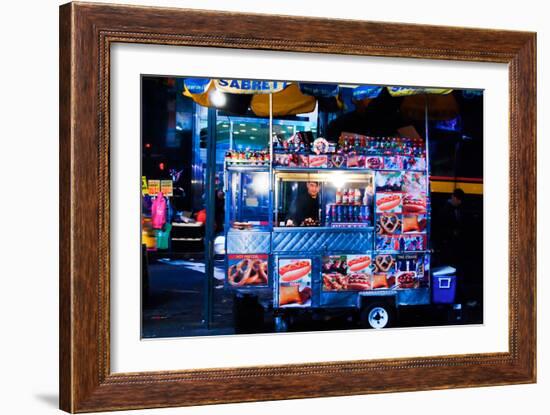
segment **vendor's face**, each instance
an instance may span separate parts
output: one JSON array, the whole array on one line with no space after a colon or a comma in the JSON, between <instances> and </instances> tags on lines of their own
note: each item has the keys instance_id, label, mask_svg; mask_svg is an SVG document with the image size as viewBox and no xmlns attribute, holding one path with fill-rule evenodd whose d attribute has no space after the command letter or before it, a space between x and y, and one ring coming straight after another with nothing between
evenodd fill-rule
<instances>
[{"instance_id":1,"label":"vendor's face","mask_svg":"<svg viewBox=\"0 0 550 415\"><path fill-rule=\"evenodd\" d=\"M319 192L319 187L318 183L314 182L308 182L307 184L307 188L309 195L316 198Z\"/></svg>"},{"instance_id":2,"label":"vendor's face","mask_svg":"<svg viewBox=\"0 0 550 415\"><path fill-rule=\"evenodd\" d=\"M453 195L452 194L451 201L452 205L455 207L457 207L461 205L462 201L458 198Z\"/></svg>"}]
</instances>

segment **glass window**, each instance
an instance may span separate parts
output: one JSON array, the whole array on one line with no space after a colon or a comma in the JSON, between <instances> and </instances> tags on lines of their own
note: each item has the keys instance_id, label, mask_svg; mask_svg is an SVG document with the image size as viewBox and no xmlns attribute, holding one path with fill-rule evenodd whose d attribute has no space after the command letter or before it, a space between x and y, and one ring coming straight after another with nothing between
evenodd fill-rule
<instances>
[{"instance_id":1,"label":"glass window","mask_svg":"<svg viewBox=\"0 0 550 415\"><path fill-rule=\"evenodd\" d=\"M269 172L265 171L261 171L245 172L237 171L231 173L230 184L231 199L230 222L233 228L238 228L256 226L269 226Z\"/></svg>"}]
</instances>

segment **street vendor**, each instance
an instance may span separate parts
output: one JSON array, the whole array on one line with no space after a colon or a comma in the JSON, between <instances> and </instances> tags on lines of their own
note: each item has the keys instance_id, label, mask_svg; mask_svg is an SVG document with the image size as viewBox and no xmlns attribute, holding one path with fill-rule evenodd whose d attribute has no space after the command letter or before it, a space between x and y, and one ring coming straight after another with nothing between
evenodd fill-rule
<instances>
[{"instance_id":1,"label":"street vendor","mask_svg":"<svg viewBox=\"0 0 550 415\"><path fill-rule=\"evenodd\" d=\"M286 226L313 226L318 225L319 219L319 193L320 187L318 182L306 182L306 192L302 187L290 206L288 217L286 221Z\"/></svg>"}]
</instances>

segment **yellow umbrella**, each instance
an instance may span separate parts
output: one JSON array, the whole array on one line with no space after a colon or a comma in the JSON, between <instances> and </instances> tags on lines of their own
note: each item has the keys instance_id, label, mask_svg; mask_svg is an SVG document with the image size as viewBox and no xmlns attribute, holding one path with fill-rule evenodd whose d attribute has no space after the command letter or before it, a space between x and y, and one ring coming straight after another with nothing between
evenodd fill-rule
<instances>
[{"instance_id":1,"label":"yellow umbrella","mask_svg":"<svg viewBox=\"0 0 550 415\"><path fill-rule=\"evenodd\" d=\"M402 114L407 117L413 119L423 119L426 115L426 108L428 111L429 118L433 120L446 120L454 118L459 114L459 109L455 98L452 93L453 90L448 88L412 87L386 87L392 97L404 97L400 109Z\"/></svg>"},{"instance_id":2,"label":"yellow umbrella","mask_svg":"<svg viewBox=\"0 0 550 415\"><path fill-rule=\"evenodd\" d=\"M297 83L292 83L283 90L272 95L272 112L273 116L281 116L313 112L316 105L316 98L312 96L302 94ZM270 111L268 94L257 94L253 96L251 103L251 108L254 113L259 116L269 116Z\"/></svg>"},{"instance_id":3,"label":"yellow umbrella","mask_svg":"<svg viewBox=\"0 0 550 415\"><path fill-rule=\"evenodd\" d=\"M459 115L459 109L458 104L453 94L437 95L428 94L424 95L412 95L404 98L401 104L400 110L403 115L411 119L422 120L426 115L426 105L427 103L428 116L430 120L447 120L455 118Z\"/></svg>"},{"instance_id":4,"label":"yellow umbrella","mask_svg":"<svg viewBox=\"0 0 550 415\"><path fill-rule=\"evenodd\" d=\"M223 96L229 97L231 96L235 97L239 95L253 95L250 106L252 111L259 116L269 116L269 99L270 93L272 94L273 116L281 116L312 112L316 105L316 98L302 93L297 83L286 83L274 81L221 80L216 79L195 87L195 89L190 83L191 89L184 83L183 95L191 98L198 104L202 106L223 108Z\"/></svg>"},{"instance_id":5,"label":"yellow umbrella","mask_svg":"<svg viewBox=\"0 0 550 415\"><path fill-rule=\"evenodd\" d=\"M211 81L202 93L192 93L184 83L184 88L183 95L187 97L191 98L198 104L202 106L208 107L212 106L210 99L211 92L215 91L215 85Z\"/></svg>"}]
</instances>

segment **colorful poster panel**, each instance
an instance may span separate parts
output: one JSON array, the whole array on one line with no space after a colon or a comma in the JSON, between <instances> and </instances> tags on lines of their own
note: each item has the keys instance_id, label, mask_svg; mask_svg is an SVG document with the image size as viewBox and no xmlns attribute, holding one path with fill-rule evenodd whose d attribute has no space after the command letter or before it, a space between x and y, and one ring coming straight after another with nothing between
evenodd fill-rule
<instances>
[{"instance_id":1,"label":"colorful poster panel","mask_svg":"<svg viewBox=\"0 0 550 415\"><path fill-rule=\"evenodd\" d=\"M402 220L402 234L417 233L422 233L426 231L427 222L427 218L426 214L404 214Z\"/></svg>"},{"instance_id":2,"label":"colorful poster panel","mask_svg":"<svg viewBox=\"0 0 550 415\"><path fill-rule=\"evenodd\" d=\"M397 269L395 281L396 284L395 289L402 289L421 288L429 286L429 254L421 253L406 253L397 255Z\"/></svg>"},{"instance_id":3,"label":"colorful poster panel","mask_svg":"<svg viewBox=\"0 0 550 415\"><path fill-rule=\"evenodd\" d=\"M400 251L400 235L402 232L402 215L394 213L378 213L376 220L375 250L380 251Z\"/></svg>"},{"instance_id":4,"label":"colorful poster panel","mask_svg":"<svg viewBox=\"0 0 550 415\"><path fill-rule=\"evenodd\" d=\"M421 172L416 172L408 171L403 174L402 189L405 193L409 193L415 195L421 194L425 195L427 191L427 182L425 173Z\"/></svg>"},{"instance_id":5,"label":"colorful poster panel","mask_svg":"<svg viewBox=\"0 0 550 415\"><path fill-rule=\"evenodd\" d=\"M322 273L323 275L323 291L363 291L372 289L372 261L370 253L362 255L345 255L327 256L323 257Z\"/></svg>"},{"instance_id":6,"label":"colorful poster panel","mask_svg":"<svg viewBox=\"0 0 550 415\"><path fill-rule=\"evenodd\" d=\"M388 170L402 170L403 168L403 157L401 156L385 156L384 159L384 168Z\"/></svg>"},{"instance_id":7,"label":"colorful poster panel","mask_svg":"<svg viewBox=\"0 0 550 415\"><path fill-rule=\"evenodd\" d=\"M426 169L426 161L425 157L403 157L403 169L406 170L410 170L425 171Z\"/></svg>"},{"instance_id":8,"label":"colorful poster panel","mask_svg":"<svg viewBox=\"0 0 550 415\"><path fill-rule=\"evenodd\" d=\"M312 290L311 286L312 264L311 259L298 258L300 259L279 259L278 264L278 301L279 307L285 308L294 307L307 307L311 306L311 302Z\"/></svg>"},{"instance_id":9,"label":"colorful poster panel","mask_svg":"<svg viewBox=\"0 0 550 415\"><path fill-rule=\"evenodd\" d=\"M373 267L374 271L372 283L372 289L389 289L394 287L395 283L395 276L397 269L397 256L393 254L379 254L374 255Z\"/></svg>"},{"instance_id":10,"label":"colorful poster panel","mask_svg":"<svg viewBox=\"0 0 550 415\"><path fill-rule=\"evenodd\" d=\"M227 281L230 286L235 287L264 286L268 285L268 254L228 254Z\"/></svg>"},{"instance_id":11,"label":"colorful poster panel","mask_svg":"<svg viewBox=\"0 0 550 415\"><path fill-rule=\"evenodd\" d=\"M387 213L402 213L402 205L403 193L391 193L377 192L376 195L375 204L376 214Z\"/></svg>"},{"instance_id":12,"label":"colorful poster panel","mask_svg":"<svg viewBox=\"0 0 550 415\"><path fill-rule=\"evenodd\" d=\"M404 234L399 237L399 251L422 251L427 249L427 239L426 234Z\"/></svg>"},{"instance_id":13,"label":"colorful poster panel","mask_svg":"<svg viewBox=\"0 0 550 415\"><path fill-rule=\"evenodd\" d=\"M419 172L410 172L404 172L403 179L403 189L404 193L402 201L402 211L406 214L425 214L427 211L427 185L426 174Z\"/></svg>"},{"instance_id":14,"label":"colorful poster panel","mask_svg":"<svg viewBox=\"0 0 550 415\"><path fill-rule=\"evenodd\" d=\"M376 172L375 186L377 192L399 192L403 191L403 173L400 171L393 171L389 172Z\"/></svg>"}]
</instances>

